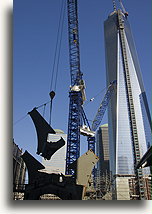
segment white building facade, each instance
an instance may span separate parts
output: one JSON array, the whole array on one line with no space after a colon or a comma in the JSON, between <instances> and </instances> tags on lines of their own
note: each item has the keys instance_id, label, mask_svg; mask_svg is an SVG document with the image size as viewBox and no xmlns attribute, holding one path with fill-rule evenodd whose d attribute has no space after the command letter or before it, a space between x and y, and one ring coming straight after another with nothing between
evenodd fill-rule
<instances>
[{"instance_id":1,"label":"white building facade","mask_svg":"<svg viewBox=\"0 0 152 214\"><path fill-rule=\"evenodd\" d=\"M61 173L65 175L66 158L66 152L67 138L67 134L65 134L62 130L56 129L55 130L56 134L48 134L48 142L56 142L61 139L61 136L65 141L65 145L54 153L51 158L50 160L45 160L43 157L42 162L42 163L45 167L45 171L48 173Z\"/></svg>"}]
</instances>

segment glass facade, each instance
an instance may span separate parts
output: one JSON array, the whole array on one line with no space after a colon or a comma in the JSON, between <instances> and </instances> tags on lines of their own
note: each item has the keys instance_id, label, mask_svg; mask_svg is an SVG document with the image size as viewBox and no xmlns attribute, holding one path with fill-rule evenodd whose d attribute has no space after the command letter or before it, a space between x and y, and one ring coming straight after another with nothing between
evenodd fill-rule
<instances>
[{"instance_id":1,"label":"glass facade","mask_svg":"<svg viewBox=\"0 0 152 214\"><path fill-rule=\"evenodd\" d=\"M134 151L134 144L132 136L132 128L131 123L136 123L136 130L133 130L137 133L140 152L140 157L142 157L151 143L151 132L150 121L151 121L145 93L141 75L140 68L136 51L131 31L130 26L126 17L122 13L122 17L124 25L124 37L130 81L132 93L132 98L128 98L128 90L126 82L124 67L123 55L122 46L118 24L118 15L116 10L108 18L104 23L105 43L105 47L107 79L107 87L111 81L117 80L117 90L112 97L112 98L108 107L108 119L109 133L110 155L110 169L113 174L126 175L131 175L135 174L134 163L135 156ZM134 119L130 117L130 109L128 105L128 99L132 99L134 106L133 106L135 114ZM149 168L145 168L143 171L143 174L150 174Z\"/></svg>"},{"instance_id":2,"label":"glass facade","mask_svg":"<svg viewBox=\"0 0 152 214\"><path fill-rule=\"evenodd\" d=\"M108 129L108 124L103 124L105 125L100 126L97 132L96 139L96 146L97 156L99 157L99 161L97 163L97 170L103 174L109 173L109 146Z\"/></svg>"},{"instance_id":3,"label":"glass facade","mask_svg":"<svg viewBox=\"0 0 152 214\"><path fill-rule=\"evenodd\" d=\"M123 65L121 47L120 43L119 34L118 35L118 49L117 74L117 106L116 113L117 117L116 121L116 174L134 174L133 164L134 165L132 146L132 140L131 136L130 125L128 107L126 89L125 85L125 81Z\"/></svg>"}]
</instances>

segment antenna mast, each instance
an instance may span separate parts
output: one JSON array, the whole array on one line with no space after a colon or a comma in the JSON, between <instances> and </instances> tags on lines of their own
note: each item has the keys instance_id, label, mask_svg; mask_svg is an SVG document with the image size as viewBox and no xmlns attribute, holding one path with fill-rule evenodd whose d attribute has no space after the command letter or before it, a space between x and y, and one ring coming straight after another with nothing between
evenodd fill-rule
<instances>
[{"instance_id":1,"label":"antenna mast","mask_svg":"<svg viewBox=\"0 0 152 214\"><path fill-rule=\"evenodd\" d=\"M128 16L128 12L126 11L124 6L123 5L122 1L120 0L119 1L120 5L125 16Z\"/></svg>"}]
</instances>

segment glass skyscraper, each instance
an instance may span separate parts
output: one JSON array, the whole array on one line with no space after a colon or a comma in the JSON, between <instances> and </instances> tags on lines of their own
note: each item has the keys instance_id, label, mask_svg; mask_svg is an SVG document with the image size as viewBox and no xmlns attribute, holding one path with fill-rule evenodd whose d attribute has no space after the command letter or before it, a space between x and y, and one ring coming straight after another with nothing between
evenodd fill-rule
<instances>
[{"instance_id":1,"label":"glass skyscraper","mask_svg":"<svg viewBox=\"0 0 152 214\"><path fill-rule=\"evenodd\" d=\"M96 139L96 144L97 156L99 157L99 161L97 163L97 170L101 172L101 174L104 174L109 173L109 147L108 130L108 124L105 124L100 126L97 132Z\"/></svg>"},{"instance_id":2,"label":"glass skyscraper","mask_svg":"<svg viewBox=\"0 0 152 214\"><path fill-rule=\"evenodd\" d=\"M135 46L127 16L122 13L120 9L110 14L108 18L104 23L105 43L106 69L107 81L107 87L112 81L117 80L117 87L112 97L108 107L108 120L109 134L110 156L110 169L115 179L115 191L114 198L119 200L130 200L129 185L129 179L134 176L138 181L137 192L139 195L139 199L145 199L144 194L144 188L143 177L148 176L150 173L149 167L142 170L137 170L136 167L137 163L147 150L151 143L151 120L146 95L144 88Z\"/></svg>"}]
</instances>

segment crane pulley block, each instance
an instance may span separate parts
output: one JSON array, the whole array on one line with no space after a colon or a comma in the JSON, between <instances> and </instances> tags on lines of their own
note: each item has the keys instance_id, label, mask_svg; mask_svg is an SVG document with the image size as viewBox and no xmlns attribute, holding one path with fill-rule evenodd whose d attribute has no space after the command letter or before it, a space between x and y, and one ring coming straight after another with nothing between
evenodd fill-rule
<instances>
[{"instance_id":1,"label":"crane pulley block","mask_svg":"<svg viewBox=\"0 0 152 214\"><path fill-rule=\"evenodd\" d=\"M55 93L56 92L52 91L49 93L51 99L52 101L55 96Z\"/></svg>"}]
</instances>

